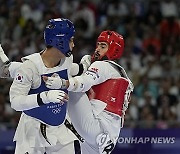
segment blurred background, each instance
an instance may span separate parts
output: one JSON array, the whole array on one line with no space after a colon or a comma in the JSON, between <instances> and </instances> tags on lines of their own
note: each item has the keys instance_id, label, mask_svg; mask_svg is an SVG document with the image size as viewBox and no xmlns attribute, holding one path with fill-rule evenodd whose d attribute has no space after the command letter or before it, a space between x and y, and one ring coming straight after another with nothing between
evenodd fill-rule
<instances>
[{"instance_id":1,"label":"blurred background","mask_svg":"<svg viewBox=\"0 0 180 154\"><path fill-rule=\"evenodd\" d=\"M43 37L43 29L47 22L51 18L60 18L58 17L68 18L74 22L76 30L75 39L75 47L73 53L75 62L79 62L82 56L86 54L92 54L95 49L97 36L104 30L114 30L124 36L125 42L125 50L123 56L118 63L123 66L127 72L135 87L128 110L125 117L125 123L120 136L127 137L158 137L175 137L175 143L171 144L134 144L118 143L113 153L130 154L128 153L141 154L167 154L180 154L180 59L180 0L0 0L0 31L3 49L11 61L20 61L21 57L40 51L45 48ZM16 112L10 107L9 96L9 89L13 79L0 79L0 154L12 154L14 149L14 144L12 138L20 116L20 112Z\"/></svg>"}]
</instances>

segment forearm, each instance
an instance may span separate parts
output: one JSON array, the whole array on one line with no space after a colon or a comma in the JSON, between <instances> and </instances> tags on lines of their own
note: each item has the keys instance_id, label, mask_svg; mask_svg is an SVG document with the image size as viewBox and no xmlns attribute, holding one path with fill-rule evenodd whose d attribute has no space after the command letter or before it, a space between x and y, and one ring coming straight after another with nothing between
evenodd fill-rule
<instances>
[{"instance_id":1,"label":"forearm","mask_svg":"<svg viewBox=\"0 0 180 154\"><path fill-rule=\"evenodd\" d=\"M112 69L110 64L108 63L96 62L91 65L87 71L80 76L77 76L69 79L68 83L67 81L67 86L69 91L78 92L85 92L89 90L92 86L97 85L111 78L111 73L107 72L109 71L106 71ZM103 68L107 68L107 70L105 69Z\"/></svg>"},{"instance_id":2,"label":"forearm","mask_svg":"<svg viewBox=\"0 0 180 154\"><path fill-rule=\"evenodd\" d=\"M79 76L71 78L67 81L66 82L66 83L68 91L79 92L84 92L88 91L94 84L92 79L91 81L91 79L84 76Z\"/></svg>"},{"instance_id":3,"label":"forearm","mask_svg":"<svg viewBox=\"0 0 180 154\"><path fill-rule=\"evenodd\" d=\"M26 95L28 96L21 95L13 97L12 98L10 94L10 97L11 107L17 111L22 111L32 109L38 107L39 107L37 99L37 94L34 94L30 95Z\"/></svg>"},{"instance_id":4,"label":"forearm","mask_svg":"<svg viewBox=\"0 0 180 154\"><path fill-rule=\"evenodd\" d=\"M83 65L81 64L73 63L71 68L70 71L70 75L72 76L81 75L84 71Z\"/></svg>"},{"instance_id":5,"label":"forearm","mask_svg":"<svg viewBox=\"0 0 180 154\"><path fill-rule=\"evenodd\" d=\"M15 88L16 86L12 85L10 89L10 97L11 107L17 111L23 111L28 110L39 107L41 106L52 102L53 103L58 103L63 104L63 103L68 101L68 94L65 92L61 90L54 90L44 91L36 94L32 94L28 95L28 88L19 88L21 87ZM26 89L26 93L25 91Z\"/></svg>"},{"instance_id":6,"label":"forearm","mask_svg":"<svg viewBox=\"0 0 180 154\"><path fill-rule=\"evenodd\" d=\"M74 76L78 73L79 69L78 71L79 67L78 64L74 63L72 63L72 65L70 69L70 75L72 76Z\"/></svg>"},{"instance_id":7,"label":"forearm","mask_svg":"<svg viewBox=\"0 0 180 154\"><path fill-rule=\"evenodd\" d=\"M84 56L83 56L79 64L75 63L72 63L72 66L70 70L70 75L73 76L77 76L78 74L78 76L82 74L87 71L87 70L89 67L91 63L91 56L90 55L86 55Z\"/></svg>"}]
</instances>

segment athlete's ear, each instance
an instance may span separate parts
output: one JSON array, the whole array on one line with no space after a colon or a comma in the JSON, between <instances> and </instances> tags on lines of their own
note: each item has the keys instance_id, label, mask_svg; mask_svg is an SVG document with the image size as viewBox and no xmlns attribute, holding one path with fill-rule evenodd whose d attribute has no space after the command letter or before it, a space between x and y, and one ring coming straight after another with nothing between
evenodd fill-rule
<instances>
[{"instance_id":1,"label":"athlete's ear","mask_svg":"<svg viewBox=\"0 0 180 154\"><path fill-rule=\"evenodd\" d=\"M45 82L49 79L48 78L47 76L42 76L44 82Z\"/></svg>"}]
</instances>

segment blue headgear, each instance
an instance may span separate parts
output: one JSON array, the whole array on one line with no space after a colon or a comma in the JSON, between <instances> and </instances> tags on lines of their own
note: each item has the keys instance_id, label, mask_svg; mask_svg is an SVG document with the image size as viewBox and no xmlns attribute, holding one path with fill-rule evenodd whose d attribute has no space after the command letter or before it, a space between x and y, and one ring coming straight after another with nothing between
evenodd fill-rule
<instances>
[{"instance_id":1,"label":"blue headgear","mask_svg":"<svg viewBox=\"0 0 180 154\"><path fill-rule=\"evenodd\" d=\"M62 52L66 57L68 57L70 56L72 52L70 50L69 46L69 42L72 36L74 36L75 32L75 29L73 24L70 20L61 18L57 18L59 19L53 19L49 20L49 21L45 29L44 34L45 44L51 46L55 47L56 48Z\"/></svg>"}]
</instances>

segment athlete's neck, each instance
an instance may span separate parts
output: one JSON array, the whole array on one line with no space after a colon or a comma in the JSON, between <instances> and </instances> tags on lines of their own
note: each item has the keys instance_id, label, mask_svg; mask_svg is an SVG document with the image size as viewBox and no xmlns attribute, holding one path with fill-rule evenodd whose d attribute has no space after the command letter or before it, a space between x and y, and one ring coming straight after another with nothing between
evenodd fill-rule
<instances>
[{"instance_id":1,"label":"athlete's neck","mask_svg":"<svg viewBox=\"0 0 180 154\"><path fill-rule=\"evenodd\" d=\"M59 64L61 60L61 59L65 57L60 51L55 48L48 48L50 49L46 49L41 55L43 62L46 67L51 68L56 66L59 65Z\"/></svg>"}]
</instances>

